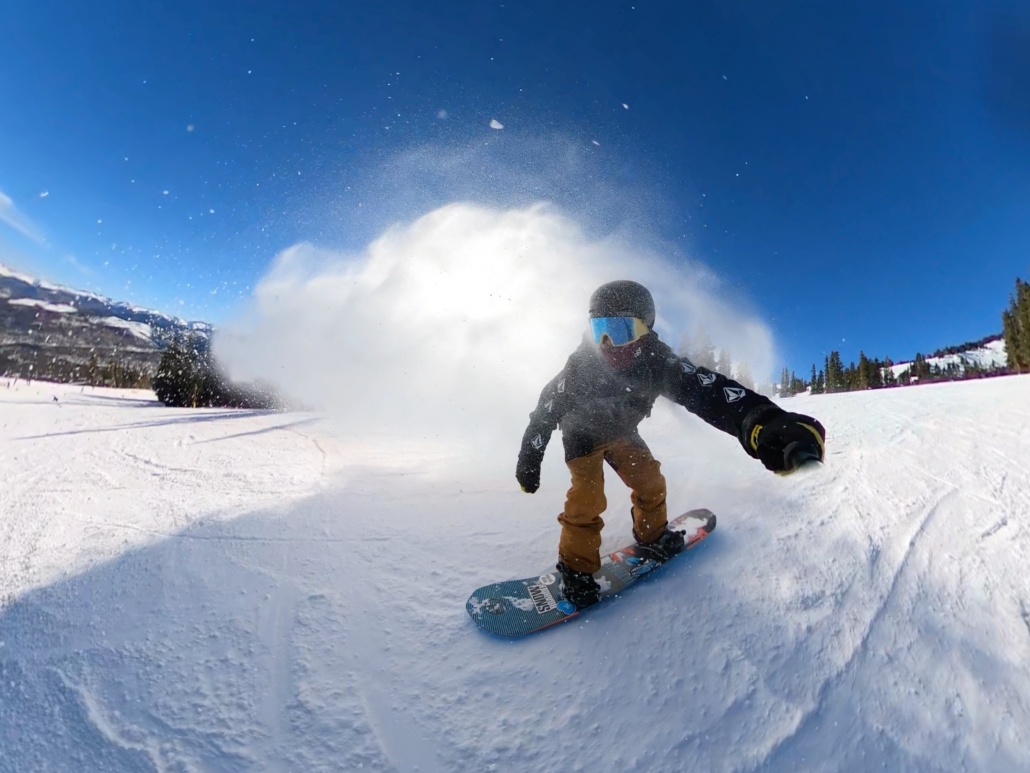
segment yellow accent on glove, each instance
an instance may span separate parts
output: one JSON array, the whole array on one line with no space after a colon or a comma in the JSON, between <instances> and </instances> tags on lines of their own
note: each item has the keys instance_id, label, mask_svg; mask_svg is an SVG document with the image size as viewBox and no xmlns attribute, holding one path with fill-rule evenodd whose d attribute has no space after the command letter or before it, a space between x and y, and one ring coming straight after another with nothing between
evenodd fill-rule
<instances>
[{"instance_id":1,"label":"yellow accent on glove","mask_svg":"<svg viewBox=\"0 0 1030 773\"><path fill-rule=\"evenodd\" d=\"M801 422L797 423L812 432L816 439L821 451L821 457L825 458L825 444L822 437L816 429L810 425ZM778 471L774 473L781 477L785 477L792 474L800 468L794 468L788 470Z\"/></svg>"},{"instance_id":2,"label":"yellow accent on glove","mask_svg":"<svg viewBox=\"0 0 1030 773\"><path fill-rule=\"evenodd\" d=\"M763 425L758 424L752 429L749 441L751 447L757 454L758 445L758 441L759 435L762 429L763 429Z\"/></svg>"},{"instance_id":3,"label":"yellow accent on glove","mask_svg":"<svg viewBox=\"0 0 1030 773\"><path fill-rule=\"evenodd\" d=\"M799 422L799 425L804 427L812 432L818 442L822 456L825 457L825 444L823 438L815 427L801 422Z\"/></svg>"}]
</instances>

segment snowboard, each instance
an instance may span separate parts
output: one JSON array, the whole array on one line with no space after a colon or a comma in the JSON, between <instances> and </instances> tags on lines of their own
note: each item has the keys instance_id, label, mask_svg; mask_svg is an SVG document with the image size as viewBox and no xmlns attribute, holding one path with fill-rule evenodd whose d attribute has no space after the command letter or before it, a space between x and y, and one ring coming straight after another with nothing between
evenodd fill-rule
<instances>
[{"instance_id":1,"label":"snowboard","mask_svg":"<svg viewBox=\"0 0 1030 773\"><path fill-rule=\"evenodd\" d=\"M475 623L487 632L509 637L520 637L566 621L583 611L563 597L561 576L556 572L546 572L537 576L487 585L476 590L467 601L466 610ZM594 576L601 589L600 601L613 597L665 563L637 554L635 543L602 557L601 568ZM685 552L705 539L715 528L716 516L708 509L694 509L669 522L670 529L687 531Z\"/></svg>"}]
</instances>

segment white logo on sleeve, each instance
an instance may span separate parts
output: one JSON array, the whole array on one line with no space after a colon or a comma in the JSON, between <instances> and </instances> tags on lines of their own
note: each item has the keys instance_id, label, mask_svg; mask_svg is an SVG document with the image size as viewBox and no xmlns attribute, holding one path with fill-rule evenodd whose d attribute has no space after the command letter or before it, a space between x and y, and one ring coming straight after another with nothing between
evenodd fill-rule
<instances>
[{"instance_id":1,"label":"white logo on sleeve","mask_svg":"<svg viewBox=\"0 0 1030 773\"><path fill-rule=\"evenodd\" d=\"M566 381L567 380L563 379L559 382L557 389L558 394L559 393L564 393L565 391L566 385Z\"/></svg>"},{"instance_id":2,"label":"white logo on sleeve","mask_svg":"<svg viewBox=\"0 0 1030 773\"><path fill-rule=\"evenodd\" d=\"M545 408L550 412L553 410L554 400L552 399L545 404Z\"/></svg>"},{"instance_id":3,"label":"white logo on sleeve","mask_svg":"<svg viewBox=\"0 0 1030 773\"><path fill-rule=\"evenodd\" d=\"M745 389L737 387L724 387L724 393L727 402L732 403L744 397L746 393Z\"/></svg>"},{"instance_id":4,"label":"white logo on sleeve","mask_svg":"<svg viewBox=\"0 0 1030 773\"><path fill-rule=\"evenodd\" d=\"M686 360L682 360L681 363L681 368L684 374L692 374L696 372L696 368L693 364Z\"/></svg>"},{"instance_id":5,"label":"white logo on sleeve","mask_svg":"<svg viewBox=\"0 0 1030 773\"><path fill-rule=\"evenodd\" d=\"M707 386L711 386L715 382L717 378L717 374L711 373L705 374L699 373L698 378L702 385Z\"/></svg>"},{"instance_id":6,"label":"white logo on sleeve","mask_svg":"<svg viewBox=\"0 0 1030 773\"><path fill-rule=\"evenodd\" d=\"M538 450L542 447L544 443L541 435L538 433L530 441L533 448Z\"/></svg>"}]
</instances>

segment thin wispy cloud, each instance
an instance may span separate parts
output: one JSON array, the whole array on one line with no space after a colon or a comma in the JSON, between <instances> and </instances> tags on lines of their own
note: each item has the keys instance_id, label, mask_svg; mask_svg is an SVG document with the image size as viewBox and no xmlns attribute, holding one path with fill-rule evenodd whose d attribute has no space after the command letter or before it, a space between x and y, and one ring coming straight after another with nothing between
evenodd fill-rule
<instances>
[{"instance_id":1,"label":"thin wispy cloud","mask_svg":"<svg viewBox=\"0 0 1030 773\"><path fill-rule=\"evenodd\" d=\"M66 261L82 274L87 277L94 277L94 272L89 267L76 258L73 254L66 255Z\"/></svg>"},{"instance_id":2,"label":"thin wispy cloud","mask_svg":"<svg viewBox=\"0 0 1030 773\"><path fill-rule=\"evenodd\" d=\"M12 228L27 237L40 243L45 243L45 238L38 227L16 207L12 199L0 189L0 222Z\"/></svg>"}]
</instances>

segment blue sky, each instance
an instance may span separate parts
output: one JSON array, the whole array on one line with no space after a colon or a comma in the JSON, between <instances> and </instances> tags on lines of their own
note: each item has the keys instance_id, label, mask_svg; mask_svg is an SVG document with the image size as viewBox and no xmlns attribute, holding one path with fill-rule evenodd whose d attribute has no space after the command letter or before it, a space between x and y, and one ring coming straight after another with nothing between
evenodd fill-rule
<instances>
[{"instance_id":1,"label":"blue sky","mask_svg":"<svg viewBox=\"0 0 1030 773\"><path fill-rule=\"evenodd\" d=\"M36 2L11 5L0 28L0 192L0 260L56 280L216 323L232 314L278 250L303 239L328 248L359 248L393 219L414 216L457 195L507 205L548 197L600 232L626 224L711 266L770 320L788 364L803 372L831 348L899 358L1000 330L999 314L1017 274L1026 276L1030 262L1030 16L1018 5L933 2L804 4L738 3L368 2L339 3L187 2L173 4ZM426 149L465 149L492 143L453 179L398 180L396 159ZM576 174L565 175L554 160L572 148Z\"/></svg>"}]
</instances>

